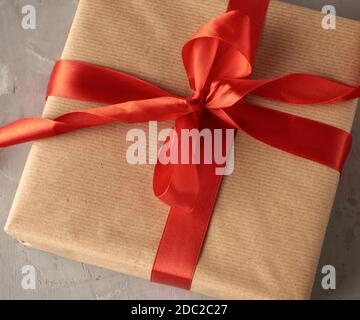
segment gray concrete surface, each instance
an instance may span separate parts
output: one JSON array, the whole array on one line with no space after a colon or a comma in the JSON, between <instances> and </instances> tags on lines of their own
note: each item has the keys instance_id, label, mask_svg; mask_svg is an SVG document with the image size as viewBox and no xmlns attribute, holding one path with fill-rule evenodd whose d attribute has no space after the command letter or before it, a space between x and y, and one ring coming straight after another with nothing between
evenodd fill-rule
<instances>
[{"instance_id":1,"label":"gray concrete surface","mask_svg":"<svg viewBox=\"0 0 360 320\"><path fill-rule=\"evenodd\" d=\"M207 298L186 291L155 284L84 264L67 260L50 254L26 248L5 234L3 229L23 168L30 145L22 145L0 151L0 299L160 299L180 299ZM15 0L0 0L0 126L22 117L40 115L44 101L44 94L49 75L54 62L60 56L77 4L77 0L29 0L25 1ZM332 214L313 291L313 299L360 299L360 124L360 118L357 116L354 127L354 143L351 156L344 171ZM318 9L327 4L335 4L339 15L360 20L360 0L340 0L336 1L326 0L286 0L290 2ZM321 266L326 264L335 265L337 272L337 290L326 291L321 288ZM37 12L37 30L22 30L21 25L21 7L27 4L35 5ZM33 265L37 272L36 290L23 290L21 284L21 267L28 264Z\"/></svg>"}]
</instances>

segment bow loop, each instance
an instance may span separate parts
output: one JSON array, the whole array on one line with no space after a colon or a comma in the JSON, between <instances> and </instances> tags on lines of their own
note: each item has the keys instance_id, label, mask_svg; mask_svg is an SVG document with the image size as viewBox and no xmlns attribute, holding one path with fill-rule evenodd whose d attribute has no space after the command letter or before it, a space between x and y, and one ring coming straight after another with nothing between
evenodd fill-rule
<instances>
[{"instance_id":1,"label":"bow loop","mask_svg":"<svg viewBox=\"0 0 360 320\"><path fill-rule=\"evenodd\" d=\"M206 95L210 94L211 84L215 81L221 80L225 78L235 79L248 77L251 73L252 69L251 62L251 55L250 18L242 14L238 11L231 11L223 15L212 20L199 29L197 33L184 45L182 53L184 65L188 76L191 89L195 92L203 91Z\"/></svg>"},{"instance_id":2,"label":"bow loop","mask_svg":"<svg viewBox=\"0 0 360 320\"><path fill-rule=\"evenodd\" d=\"M181 117L176 120L174 128L168 137L166 141L159 151L158 162L155 167L154 173L153 186L155 196L159 198L164 203L172 207L181 208L187 211L191 211L194 207L200 190L200 183L198 173L198 166L192 162L193 154L200 151L200 146L193 141L191 145L184 146L184 141L182 137L183 130L199 130L200 122L200 115L198 111Z\"/></svg>"}]
</instances>

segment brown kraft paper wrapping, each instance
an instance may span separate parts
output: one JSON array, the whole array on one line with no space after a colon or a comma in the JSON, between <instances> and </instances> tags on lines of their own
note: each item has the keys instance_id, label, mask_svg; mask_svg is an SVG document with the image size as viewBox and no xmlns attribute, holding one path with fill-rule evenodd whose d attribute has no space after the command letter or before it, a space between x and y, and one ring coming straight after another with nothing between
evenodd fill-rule
<instances>
[{"instance_id":1,"label":"brown kraft paper wrapping","mask_svg":"<svg viewBox=\"0 0 360 320\"><path fill-rule=\"evenodd\" d=\"M126 151L131 143L126 141L126 132L135 127L147 130L148 125L111 124L106 126L86 129L34 143L29 156L5 230L9 234L35 248L41 249L69 258L111 269L126 274L149 279L156 252L168 213L168 208L153 196L152 187L153 165L129 165L126 160ZM235 145L235 168L233 174L224 178L205 243L193 280L192 290L214 297L244 299L300 299L309 298L327 224L339 178L338 172L321 165L283 152L257 141L243 133L238 133ZM226 11L227 0L180 1L146 0L81 0L62 58L80 60L115 68L134 75L183 96L191 95L181 59L181 46L204 22ZM266 78L293 72L308 72L332 78L351 84L360 83L360 22L337 18L337 30L325 30L321 28L322 13L272 0L255 62L254 78ZM356 108L356 101L327 106L307 106L281 105L251 97L251 102L321 121L350 131ZM52 118L71 110L89 107L88 103L59 98L49 97L43 116ZM171 127L171 123L161 123L158 128Z\"/></svg>"}]
</instances>

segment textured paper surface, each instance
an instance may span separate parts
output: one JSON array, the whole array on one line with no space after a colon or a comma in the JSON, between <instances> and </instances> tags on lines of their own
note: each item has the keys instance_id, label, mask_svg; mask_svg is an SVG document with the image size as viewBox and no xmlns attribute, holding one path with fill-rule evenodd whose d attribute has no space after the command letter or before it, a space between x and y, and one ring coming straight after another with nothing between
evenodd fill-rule
<instances>
[{"instance_id":1,"label":"textured paper surface","mask_svg":"<svg viewBox=\"0 0 360 320\"><path fill-rule=\"evenodd\" d=\"M130 143L126 141L126 132L135 126L113 124L107 126L92 128L34 143L5 229L9 234L33 247L128 274L149 279L152 265L169 209L152 195L152 165L135 166L127 164L125 154ZM212 296L224 298L278 298L299 299L309 297L327 223L339 177L338 173L321 165L287 154L256 141L240 132L236 138L235 172L224 179L206 241L194 278L192 290ZM143 0L81 0L63 55L64 59L76 59L112 67L135 75L176 93L186 96L190 94L181 59L181 48L184 42L201 24L225 11L228 2L224 0L181 1ZM336 30L326 31L321 28L322 14L276 1L271 1L264 32L255 63L254 77L261 78L292 72L311 72L354 84L360 81L359 39L360 23L338 18ZM276 104L254 98L250 100L269 107L319 120L350 131L356 107L355 101L333 106L302 107ZM43 115L54 117L67 111L89 106L89 104L58 98L49 98ZM159 127L170 127L172 123L161 123ZM147 129L147 125L139 125L135 127Z\"/></svg>"}]
</instances>

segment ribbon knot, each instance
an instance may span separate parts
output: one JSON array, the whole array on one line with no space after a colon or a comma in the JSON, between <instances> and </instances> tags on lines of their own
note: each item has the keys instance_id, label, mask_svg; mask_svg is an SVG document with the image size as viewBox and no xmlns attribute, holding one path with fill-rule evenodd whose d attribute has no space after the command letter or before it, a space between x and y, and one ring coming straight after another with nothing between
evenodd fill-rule
<instances>
[{"instance_id":1,"label":"ribbon knot","mask_svg":"<svg viewBox=\"0 0 360 320\"><path fill-rule=\"evenodd\" d=\"M195 95L190 98L186 99L186 104L190 107L189 109L189 113L195 112L199 112L205 109L206 107L206 101L205 101L201 98L196 97Z\"/></svg>"}]
</instances>

